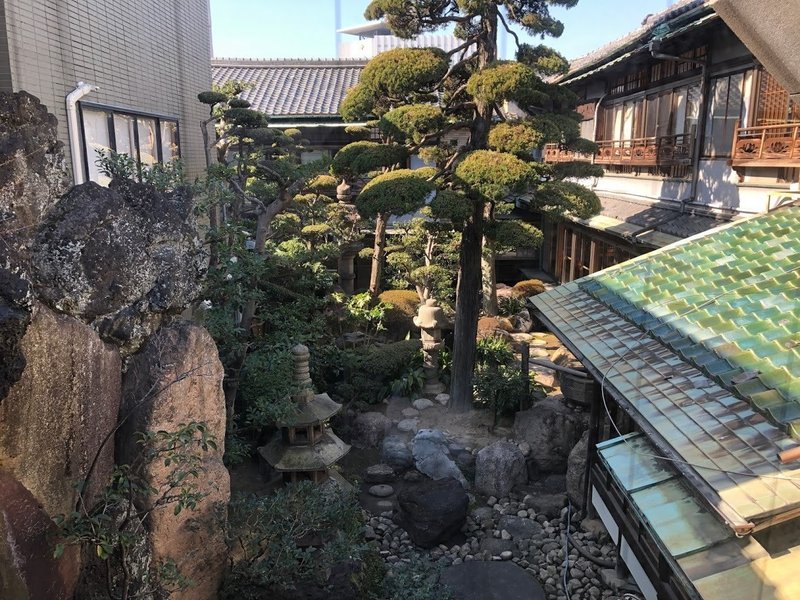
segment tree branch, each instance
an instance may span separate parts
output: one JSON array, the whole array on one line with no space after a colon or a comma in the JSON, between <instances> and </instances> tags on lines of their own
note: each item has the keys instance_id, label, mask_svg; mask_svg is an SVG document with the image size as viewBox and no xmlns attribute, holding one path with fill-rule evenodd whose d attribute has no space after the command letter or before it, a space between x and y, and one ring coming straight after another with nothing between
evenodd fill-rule
<instances>
[{"instance_id":1,"label":"tree branch","mask_svg":"<svg viewBox=\"0 0 800 600\"><path fill-rule=\"evenodd\" d=\"M502 11L498 9L497 14L499 19L507 32L511 34L515 40L516 45L518 50L520 47L520 41L518 35L511 29L506 21L505 17L502 15Z\"/></svg>"}]
</instances>

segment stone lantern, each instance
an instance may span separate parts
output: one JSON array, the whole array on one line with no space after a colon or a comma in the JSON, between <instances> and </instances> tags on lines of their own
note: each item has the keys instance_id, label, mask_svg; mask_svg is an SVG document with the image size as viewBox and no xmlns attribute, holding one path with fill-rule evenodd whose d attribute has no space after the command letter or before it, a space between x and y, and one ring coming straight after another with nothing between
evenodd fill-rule
<instances>
[{"instance_id":1,"label":"stone lantern","mask_svg":"<svg viewBox=\"0 0 800 600\"><path fill-rule=\"evenodd\" d=\"M425 383L423 389L423 395L434 396L443 392L445 387L439 380L439 352L443 345L442 336L442 329L450 326L441 307L437 306L435 299L429 299L419 307L417 316L413 318L414 325L420 328L423 354L423 367L425 378Z\"/></svg>"},{"instance_id":2,"label":"stone lantern","mask_svg":"<svg viewBox=\"0 0 800 600\"><path fill-rule=\"evenodd\" d=\"M309 349L305 346L299 344L291 349L294 365L294 383L298 390L292 397L297 406L297 411L293 417L279 424L280 429L268 444L258 449L260 456L275 470L282 474L284 482L289 483L306 480L322 483L331 479L346 486L350 486L338 473L329 469L350 450L350 446L346 444L329 428L327 421L341 409L341 405L335 402L326 394L314 394L309 369Z\"/></svg>"}]
</instances>

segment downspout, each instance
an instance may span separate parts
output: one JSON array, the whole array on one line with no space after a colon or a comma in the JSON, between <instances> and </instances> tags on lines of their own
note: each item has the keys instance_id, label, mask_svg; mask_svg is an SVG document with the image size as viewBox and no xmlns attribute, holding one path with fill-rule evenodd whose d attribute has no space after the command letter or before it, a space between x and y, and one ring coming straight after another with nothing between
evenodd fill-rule
<instances>
[{"instance_id":1,"label":"downspout","mask_svg":"<svg viewBox=\"0 0 800 600\"><path fill-rule=\"evenodd\" d=\"M652 57L657 59L688 63L701 66L701 94L698 109L698 113L697 128L695 134L692 162L692 178L689 196L681 201L681 213L685 213L685 207L687 203L696 201L697 194L697 190L699 183L699 170L700 154L702 139L702 129L701 124L704 119L706 105L708 82L708 74L707 61L699 61L676 56L659 53L657 50L660 44L659 40L654 39L649 42L649 49Z\"/></svg>"},{"instance_id":2,"label":"downspout","mask_svg":"<svg viewBox=\"0 0 800 600\"><path fill-rule=\"evenodd\" d=\"M77 83L75 89L66 96L66 107L73 180L74 185L83 184L86 180L83 163L80 130L78 119L77 102L82 98L93 91L97 91L99 88L81 81Z\"/></svg>"}]
</instances>

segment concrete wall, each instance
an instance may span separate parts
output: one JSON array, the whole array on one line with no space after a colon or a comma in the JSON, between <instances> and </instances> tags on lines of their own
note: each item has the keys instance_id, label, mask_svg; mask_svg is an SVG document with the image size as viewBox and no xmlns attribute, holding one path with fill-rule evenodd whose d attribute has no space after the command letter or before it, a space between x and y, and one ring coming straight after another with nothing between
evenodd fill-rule
<instances>
[{"instance_id":1,"label":"concrete wall","mask_svg":"<svg viewBox=\"0 0 800 600\"><path fill-rule=\"evenodd\" d=\"M100 90L85 97L86 101L179 117L181 155L191 178L206 167L199 124L207 115L206 107L196 100L197 93L211 88L210 58L211 54L209 0L0 0L5 10L6 27L0 30L0 48L7 44L13 91L25 90L37 96L59 119L59 134L69 158L65 98L79 80L99 86ZM3 57L0 50L0 72Z\"/></svg>"}]
</instances>

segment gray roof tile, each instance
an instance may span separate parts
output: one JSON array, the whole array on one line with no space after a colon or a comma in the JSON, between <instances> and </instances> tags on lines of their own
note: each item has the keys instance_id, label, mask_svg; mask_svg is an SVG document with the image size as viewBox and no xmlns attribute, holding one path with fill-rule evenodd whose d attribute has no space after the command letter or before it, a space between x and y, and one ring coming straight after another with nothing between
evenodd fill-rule
<instances>
[{"instance_id":1,"label":"gray roof tile","mask_svg":"<svg viewBox=\"0 0 800 600\"><path fill-rule=\"evenodd\" d=\"M214 84L223 84L228 81L239 81L252 86L240 96L251 103L252 108L272 116L291 117L337 117L339 112L339 106L347 91L357 83L366 61L362 60L311 60L293 59L267 60L213 59L212 64L212 75Z\"/></svg>"}]
</instances>

